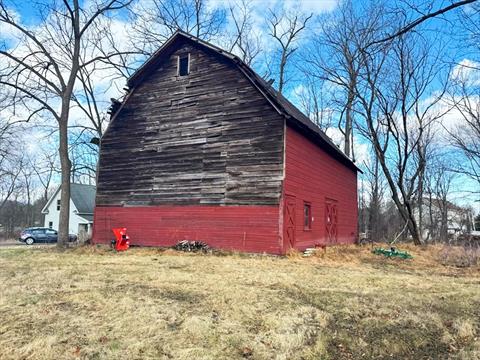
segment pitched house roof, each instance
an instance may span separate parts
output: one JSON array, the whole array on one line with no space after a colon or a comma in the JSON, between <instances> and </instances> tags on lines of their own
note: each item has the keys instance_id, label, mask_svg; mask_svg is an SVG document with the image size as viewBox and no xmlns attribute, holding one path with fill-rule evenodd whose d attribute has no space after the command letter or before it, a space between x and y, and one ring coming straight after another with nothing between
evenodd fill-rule
<instances>
[{"instance_id":1,"label":"pitched house roof","mask_svg":"<svg viewBox=\"0 0 480 360\"><path fill-rule=\"evenodd\" d=\"M95 205L95 201L96 187L92 185L76 184L71 184L71 198L77 209L79 214L93 214Z\"/></svg>"},{"instance_id":2,"label":"pitched house roof","mask_svg":"<svg viewBox=\"0 0 480 360\"><path fill-rule=\"evenodd\" d=\"M237 66L238 68L276 110L280 114L285 117L288 124L295 128L320 146L338 160L352 169L362 172L354 162L344 154L320 128L288 100L246 64L238 57L218 47L182 31L178 30L141 66L134 72L132 76L128 79L127 84L131 91L147 77L157 66L163 59L163 56L175 41L182 38L187 39L208 49ZM121 105L113 115L112 113L112 119L122 107ZM127 101L128 95L123 102Z\"/></svg>"},{"instance_id":3,"label":"pitched house roof","mask_svg":"<svg viewBox=\"0 0 480 360\"><path fill-rule=\"evenodd\" d=\"M94 213L95 201L96 187L92 185L88 185L72 183L70 186L70 195L73 202L77 210L79 215L91 215ZM42 213L46 213L48 208L53 200L61 189L60 185L50 198L42 210Z\"/></svg>"},{"instance_id":4,"label":"pitched house roof","mask_svg":"<svg viewBox=\"0 0 480 360\"><path fill-rule=\"evenodd\" d=\"M423 204L428 206L430 204L434 207L438 208L439 209L443 207L444 206L446 206L447 210L452 211L454 211L458 213L466 214L471 211L469 208L463 207L455 204L450 201L446 200L445 203L442 199L425 197L423 199Z\"/></svg>"}]
</instances>

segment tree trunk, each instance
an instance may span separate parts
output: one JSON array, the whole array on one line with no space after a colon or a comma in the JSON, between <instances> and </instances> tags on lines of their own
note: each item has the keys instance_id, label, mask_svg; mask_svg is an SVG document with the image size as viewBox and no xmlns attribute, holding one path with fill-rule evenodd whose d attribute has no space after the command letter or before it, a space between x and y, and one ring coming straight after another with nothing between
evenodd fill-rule
<instances>
[{"instance_id":1,"label":"tree trunk","mask_svg":"<svg viewBox=\"0 0 480 360\"><path fill-rule=\"evenodd\" d=\"M419 178L418 193L418 230L421 237L423 238L423 187L423 175Z\"/></svg>"},{"instance_id":2,"label":"tree trunk","mask_svg":"<svg viewBox=\"0 0 480 360\"><path fill-rule=\"evenodd\" d=\"M61 198L59 222L58 237L57 247L61 248L65 247L68 242L69 234L70 195L70 176L71 162L69 158L68 147L68 130L69 100L64 99L62 109L62 115L59 122L59 154L61 166Z\"/></svg>"},{"instance_id":3,"label":"tree trunk","mask_svg":"<svg viewBox=\"0 0 480 360\"><path fill-rule=\"evenodd\" d=\"M352 74L350 81L348 91L346 109L345 133L344 135L345 137L344 152L347 157L351 157L351 151L352 143L351 145L352 137L353 119L352 115L353 105L355 98L356 80L356 76Z\"/></svg>"},{"instance_id":4,"label":"tree trunk","mask_svg":"<svg viewBox=\"0 0 480 360\"><path fill-rule=\"evenodd\" d=\"M442 241L444 243L448 241L448 203L446 198L442 198L440 207L441 213L440 237Z\"/></svg>"},{"instance_id":5,"label":"tree trunk","mask_svg":"<svg viewBox=\"0 0 480 360\"><path fill-rule=\"evenodd\" d=\"M436 241L437 239L436 223L436 219L434 216L433 212L432 195L430 191L429 194L428 206L429 216L429 236L432 241Z\"/></svg>"},{"instance_id":6,"label":"tree trunk","mask_svg":"<svg viewBox=\"0 0 480 360\"><path fill-rule=\"evenodd\" d=\"M101 143L102 139L101 134L99 138L98 150L98 154L96 164L95 182L95 186L96 185L98 184L98 180L100 165L100 155Z\"/></svg>"},{"instance_id":7,"label":"tree trunk","mask_svg":"<svg viewBox=\"0 0 480 360\"><path fill-rule=\"evenodd\" d=\"M402 218L405 222L415 245L422 245L422 241L419 235L415 217L413 213L410 201L412 201L406 195L403 189L400 188L401 195L403 200L403 204L400 198L399 193L396 188L394 180L392 176L386 163L386 159L385 155L381 150L378 141L374 135L375 151L384 174L392 192L392 198ZM369 123L370 128L372 123ZM375 134L373 131L371 134Z\"/></svg>"},{"instance_id":8,"label":"tree trunk","mask_svg":"<svg viewBox=\"0 0 480 360\"><path fill-rule=\"evenodd\" d=\"M409 218L408 221L408 225L409 231L412 237L412 239L415 245L420 246L418 245L422 245L422 240L420 235L418 231L418 227L417 227L416 223Z\"/></svg>"},{"instance_id":9,"label":"tree trunk","mask_svg":"<svg viewBox=\"0 0 480 360\"><path fill-rule=\"evenodd\" d=\"M377 157L375 157L375 162L373 176L374 176L371 193L370 212L369 216L370 232L370 236L373 241L380 241L379 227L380 217L380 204L379 181L379 162Z\"/></svg>"},{"instance_id":10,"label":"tree trunk","mask_svg":"<svg viewBox=\"0 0 480 360\"><path fill-rule=\"evenodd\" d=\"M422 239L417 223L415 219L414 212L410 203L406 203L405 205L407 212L408 229L412 237L412 239L415 245L422 245Z\"/></svg>"},{"instance_id":11,"label":"tree trunk","mask_svg":"<svg viewBox=\"0 0 480 360\"><path fill-rule=\"evenodd\" d=\"M46 205L48 201L48 188L45 188L44 192L43 197L42 207ZM45 224L45 220L46 214L41 213L40 217L42 225L43 224Z\"/></svg>"},{"instance_id":12,"label":"tree trunk","mask_svg":"<svg viewBox=\"0 0 480 360\"><path fill-rule=\"evenodd\" d=\"M279 86L278 91L281 95L283 90L284 84L284 73L285 69L286 61L285 53L282 53L282 55L279 70Z\"/></svg>"},{"instance_id":13,"label":"tree trunk","mask_svg":"<svg viewBox=\"0 0 480 360\"><path fill-rule=\"evenodd\" d=\"M68 139L68 123L69 119L70 103L79 67L80 47L80 10L78 0L74 0L74 14L73 18L74 38L74 43L72 57L72 64L68 81L63 89L62 98L62 103L61 112L59 120L59 154L61 166L61 206L60 210L59 223L57 247L63 248L67 245L69 238L70 201L70 184L71 162L69 158Z\"/></svg>"}]
</instances>

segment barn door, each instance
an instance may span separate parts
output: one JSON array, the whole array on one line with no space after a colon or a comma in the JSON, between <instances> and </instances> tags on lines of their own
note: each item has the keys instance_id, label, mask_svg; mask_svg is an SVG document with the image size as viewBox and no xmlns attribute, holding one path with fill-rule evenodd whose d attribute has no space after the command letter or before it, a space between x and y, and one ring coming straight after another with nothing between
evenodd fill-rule
<instances>
[{"instance_id":1,"label":"barn door","mask_svg":"<svg viewBox=\"0 0 480 360\"><path fill-rule=\"evenodd\" d=\"M295 244L295 225L296 223L295 218L295 214L296 200L295 196L287 195L285 196L284 217L284 242L287 248L293 248Z\"/></svg>"},{"instance_id":2,"label":"barn door","mask_svg":"<svg viewBox=\"0 0 480 360\"><path fill-rule=\"evenodd\" d=\"M338 219L337 208L337 201L332 199L326 199L325 217L326 231L326 238L329 243L337 243L337 223Z\"/></svg>"}]
</instances>

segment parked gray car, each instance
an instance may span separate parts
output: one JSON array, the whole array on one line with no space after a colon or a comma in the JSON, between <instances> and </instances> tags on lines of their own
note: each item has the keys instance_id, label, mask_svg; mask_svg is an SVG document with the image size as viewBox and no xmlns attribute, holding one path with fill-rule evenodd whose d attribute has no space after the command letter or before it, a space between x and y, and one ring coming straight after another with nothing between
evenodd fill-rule
<instances>
[{"instance_id":1,"label":"parked gray car","mask_svg":"<svg viewBox=\"0 0 480 360\"><path fill-rule=\"evenodd\" d=\"M56 243L58 239L58 235L57 231L49 228L37 227L31 227L33 228L28 228L22 231L20 235L19 241L23 242L28 245L31 245L35 243ZM73 234L69 234L69 241L77 241L77 236Z\"/></svg>"}]
</instances>

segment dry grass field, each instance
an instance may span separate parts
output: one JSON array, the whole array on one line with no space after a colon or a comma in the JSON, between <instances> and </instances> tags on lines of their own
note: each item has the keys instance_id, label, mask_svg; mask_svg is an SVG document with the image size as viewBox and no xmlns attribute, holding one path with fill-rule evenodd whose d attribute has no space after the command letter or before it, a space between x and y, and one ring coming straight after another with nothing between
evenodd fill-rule
<instances>
[{"instance_id":1,"label":"dry grass field","mask_svg":"<svg viewBox=\"0 0 480 360\"><path fill-rule=\"evenodd\" d=\"M303 258L295 253L286 258L232 254L187 254L151 249L132 249L125 253L117 254L105 248L85 247L59 253L55 248L34 249L25 247L0 248L0 359L345 359L480 359L480 273L478 264L467 268L452 266L458 259L459 254L436 247L425 249L407 247L415 257L413 261L388 259L370 254L370 247L332 247L312 258Z\"/></svg>"}]
</instances>

